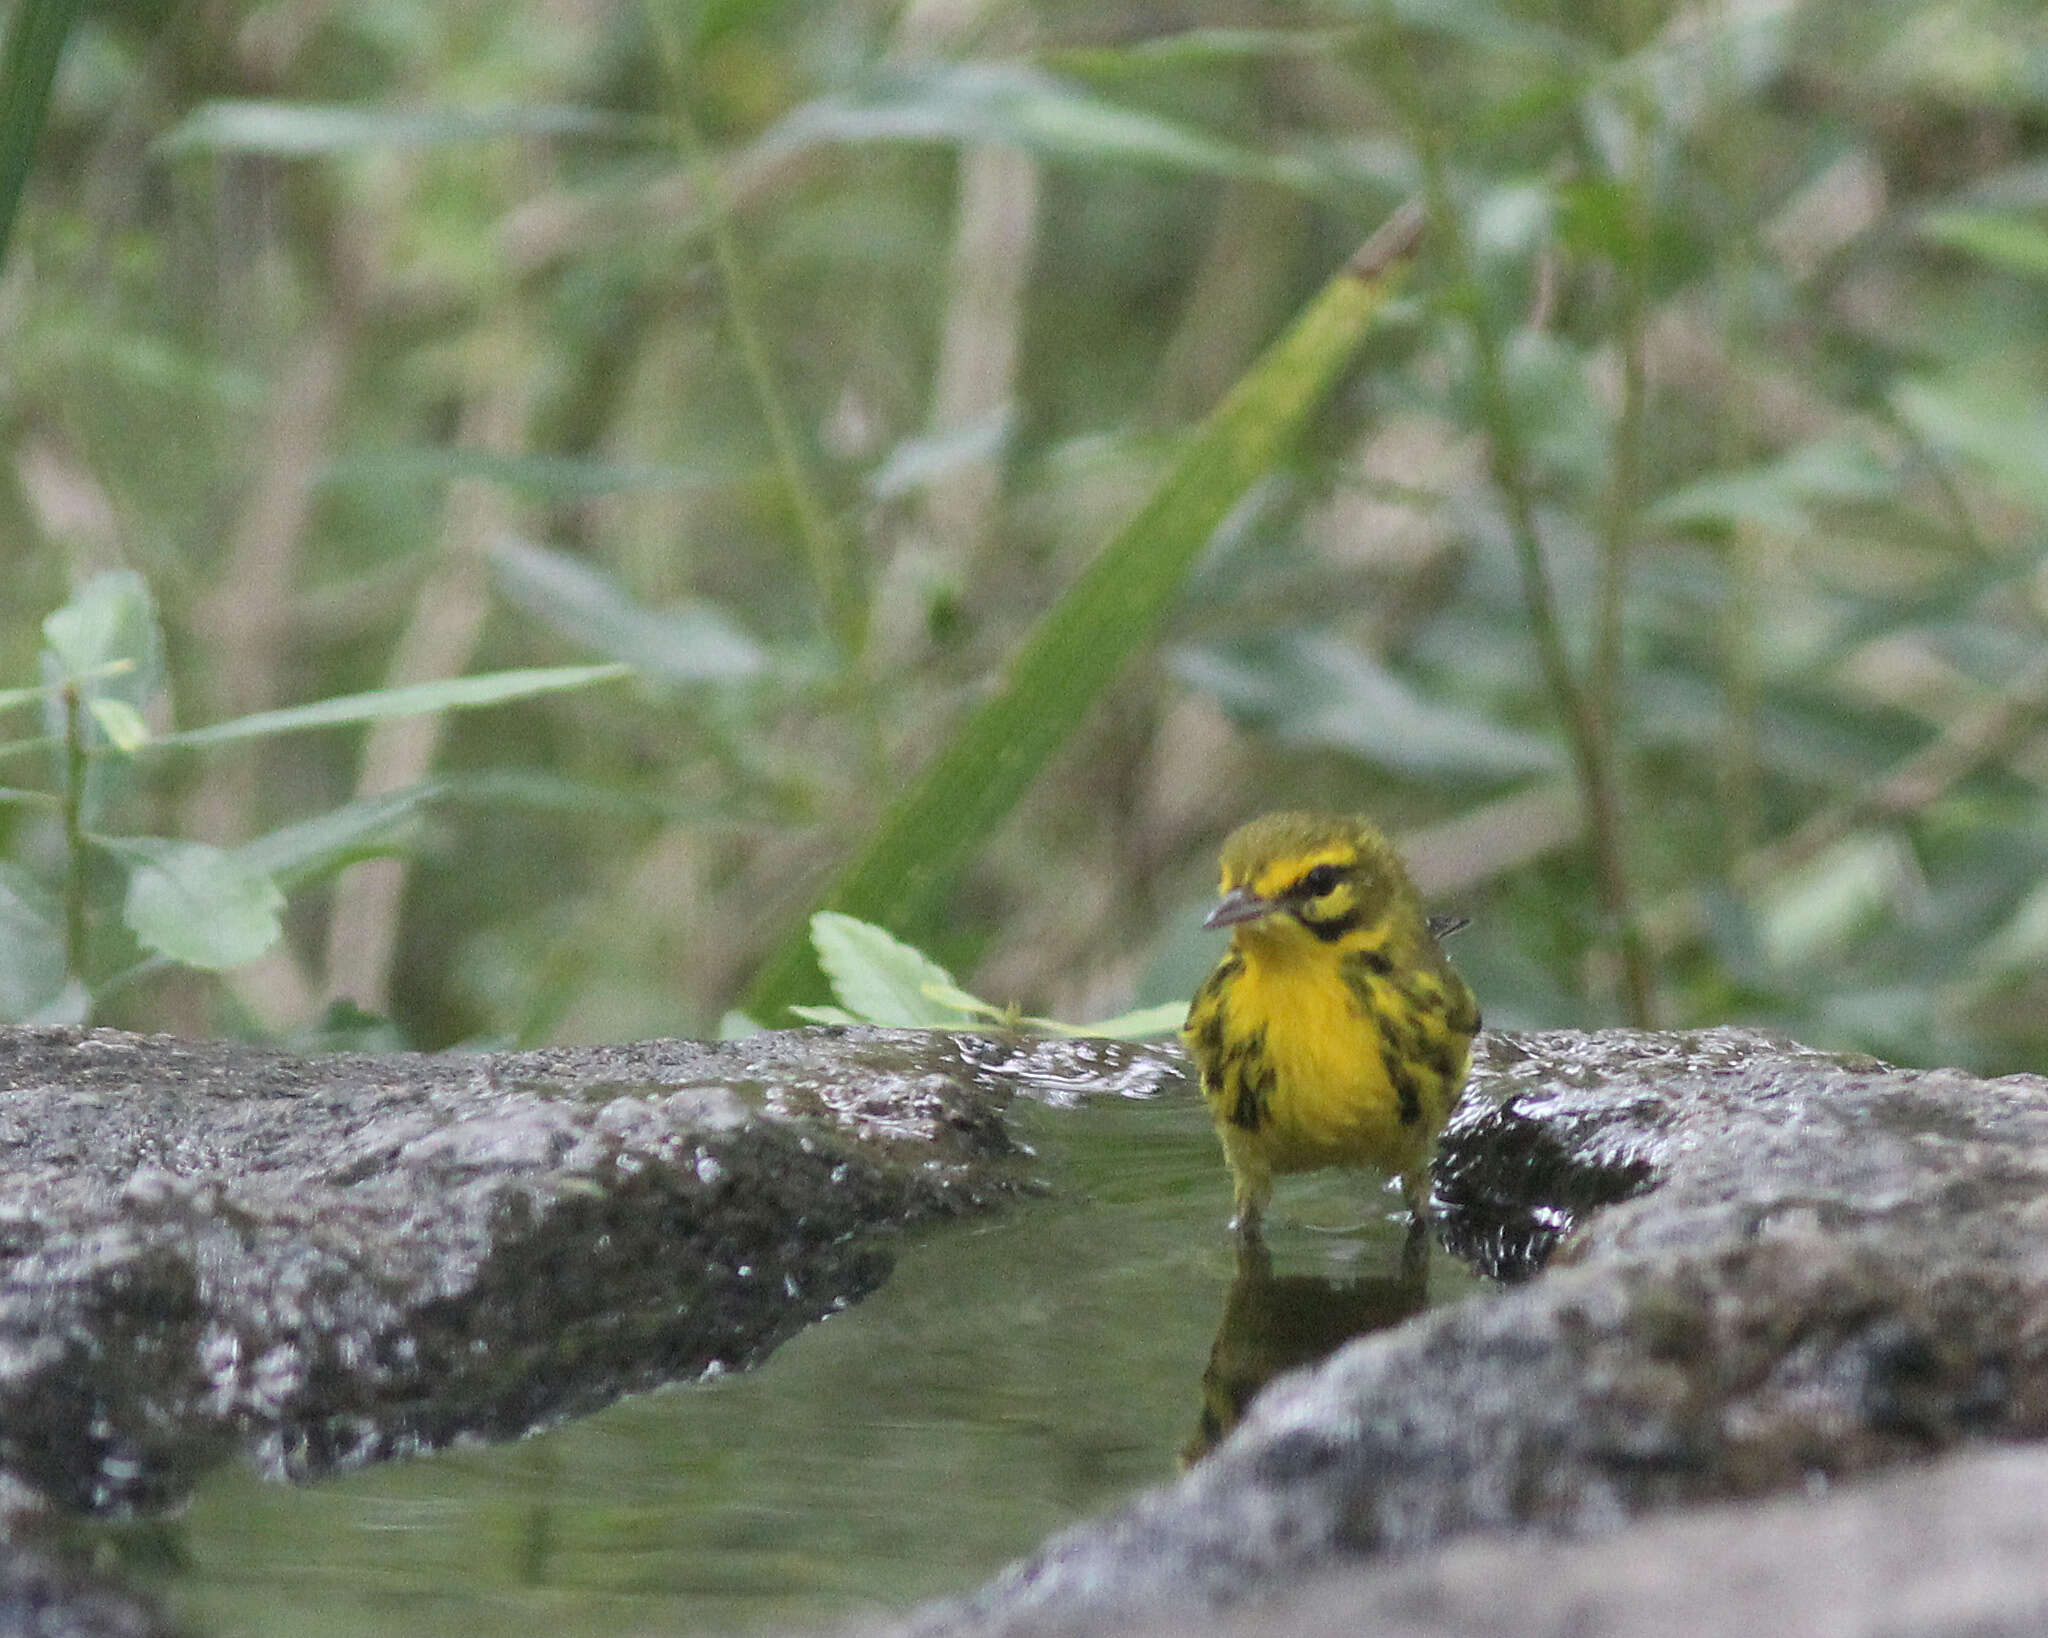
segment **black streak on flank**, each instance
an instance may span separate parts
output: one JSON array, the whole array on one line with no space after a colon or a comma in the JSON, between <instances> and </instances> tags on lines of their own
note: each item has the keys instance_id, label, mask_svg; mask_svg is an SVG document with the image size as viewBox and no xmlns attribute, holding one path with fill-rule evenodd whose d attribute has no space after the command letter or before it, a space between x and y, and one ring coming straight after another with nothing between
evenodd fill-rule
<instances>
[{"instance_id":1,"label":"black streak on flank","mask_svg":"<svg viewBox=\"0 0 2048 1638\"><path fill-rule=\"evenodd\" d=\"M1215 1064L1220 1058L1225 1036L1225 1009L1218 1005L1209 1008L1198 1032L1197 1041L1204 1061ZM1233 953L1224 961L1204 984L1196 999L1195 1010L1242 971L1242 959Z\"/></svg>"},{"instance_id":2,"label":"black streak on flank","mask_svg":"<svg viewBox=\"0 0 2048 1638\"><path fill-rule=\"evenodd\" d=\"M1382 1058L1389 1082L1397 1093L1399 1118L1404 1125L1414 1125L1420 1122L1422 1114L1421 1100L1414 1076L1408 1066L1409 1057L1389 1041L1382 1046Z\"/></svg>"},{"instance_id":3,"label":"black streak on flank","mask_svg":"<svg viewBox=\"0 0 2048 1638\"><path fill-rule=\"evenodd\" d=\"M1452 1040L1446 1036L1432 1034L1424 1053L1428 1066L1441 1085L1447 1085L1454 1079L1456 1064L1456 1053Z\"/></svg>"},{"instance_id":4,"label":"black streak on flank","mask_svg":"<svg viewBox=\"0 0 2048 1638\"><path fill-rule=\"evenodd\" d=\"M1231 1049L1223 1064L1223 1083L1226 1089L1235 1088L1229 1116L1233 1124L1247 1131L1257 1131L1263 1121L1266 1105L1273 1091L1274 1072L1266 1060L1264 1031L1259 1029Z\"/></svg>"}]
</instances>

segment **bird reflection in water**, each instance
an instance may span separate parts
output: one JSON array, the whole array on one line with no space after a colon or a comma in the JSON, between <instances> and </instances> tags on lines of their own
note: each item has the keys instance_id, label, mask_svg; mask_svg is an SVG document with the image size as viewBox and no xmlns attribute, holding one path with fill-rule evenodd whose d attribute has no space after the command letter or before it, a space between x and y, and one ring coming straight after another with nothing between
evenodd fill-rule
<instances>
[{"instance_id":1,"label":"bird reflection in water","mask_svg":"<svg viewBox=\"0 0 2048 1638\"><path fill-rule=\"evenodd\" d=\"M1428 1246L1423 1234L1411 1234L1394 1272L1334 1279L1313 1275L1275 1275L1264 1241L1254 1236L1239 1243L1236 1273L1202 1380L1202 1406L1197 1431L1182 1451L1183 1466L1199 1461L1233 1428L1255 1395L1277 1374L1318 1362L1355 1337L1396 1326L1422 1310L1427 1304Z\"/></svg>"}]
</instances>

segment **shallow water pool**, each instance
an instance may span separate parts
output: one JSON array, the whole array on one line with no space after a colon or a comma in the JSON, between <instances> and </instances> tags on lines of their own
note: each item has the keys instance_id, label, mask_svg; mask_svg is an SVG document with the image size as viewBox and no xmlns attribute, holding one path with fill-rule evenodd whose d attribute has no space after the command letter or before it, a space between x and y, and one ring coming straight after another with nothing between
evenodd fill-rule
<instances>
[{"instance_id":1,"label":"shallow water pool","mask_svg":"<svg viewBox=\"0 0 2048 1638\"><path fill-rule=\"evenodd\" d=\"M239 1467L213 1477L181 1518L154 1530L153 1580L176 1616L197 1635L389 1634L404 1638L543 1630L555 1638L668 1631L727 1633L875 1614L971 1587L1060 1527L1173 1475L1205 1426L1225 1421L1258 1374L1323 1346L1331 1320L1353 1327L1395 1321L1422 1301L1422 1285L1402 1268L1403 1225L1388 1215L1398 1199L1359 1177L1329 1174L1282 1184L1269 1234L1273 1268L1242 1267L1225 1226L1229 1189L1204 1111L1189 1093L1147 1100L1099 1099L1073 1110L1028 1109L1019 1123L1047 1192L999 1215L904 1237L893 1276L872 1298L789 1341L759 1369L641 1396L511 1445L467 1447L296 1489L264 1482ZM1428 1271L1428 1299L1440 1302L1472 1291L1476 1279L1440 1251Z\"/></svg>"}]
</instances>

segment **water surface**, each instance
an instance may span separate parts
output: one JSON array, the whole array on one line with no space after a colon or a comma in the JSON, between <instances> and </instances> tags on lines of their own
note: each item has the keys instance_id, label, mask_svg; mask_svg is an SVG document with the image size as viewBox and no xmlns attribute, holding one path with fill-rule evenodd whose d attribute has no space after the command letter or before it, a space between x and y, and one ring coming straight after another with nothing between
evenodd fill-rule
<instances>
[{"instance_id":1,"label":"water surface","mask_svg":"<svg viewBox=\"0 0 2048 1638\"><path fill-rule=\"evenodd\" d=\"M905 1236L894 1275L875 1296L788 1342L759 1369L634 1398L512 1445L467 1447L300 1488L269 1484L238 1468L214 1477L176 1524L162 1592L195 1634L389 1634L404 1638L543 1631L560 1638L670 1631L727 1632L872 1614L971 1587L1055 1529L1174 1475L1205 1414L1222 1418L1244 1375L1291 1353L1304 1313L1396 1318L1403 1229L1386 1215L1396 1200L1360 1178L1329 1174L1282 1184L1269 1237L1277 1279L1247 1286L1225 1221L1229 1190L1205 1115L1192 1095L1097 1100L1077 1110L1028 1110L1019 1122L1048 1193L998 1216ZM1470 1292L1474 1278L1440 1252L1429 1271L1432 1300ZM1227 1308L1234 1333L1211 1351Z\"/></svg>"}]
</instances>

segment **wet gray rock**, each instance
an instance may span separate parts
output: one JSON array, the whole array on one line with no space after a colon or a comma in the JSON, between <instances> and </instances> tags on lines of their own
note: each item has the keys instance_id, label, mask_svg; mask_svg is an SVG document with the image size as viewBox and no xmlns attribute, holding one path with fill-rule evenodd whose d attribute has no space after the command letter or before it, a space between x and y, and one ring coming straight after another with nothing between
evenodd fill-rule
<instances>
[{"instance_id":1,"label":"wet gray rock","mask_svg":"<svg viewBox=\"0 0 2048 1638\"><path fill-rule=\"evenodd\" d=\"M0 1478L9 1511L36 1502L101 1514L153 1509L178 1500L204 1468L239 1448L267 1473L297 1478L470 1435L511 1436L645 1385L750 1364L807 1323L859 1298L886 1276L892 1227L985 1205L1018 1185L1000 1112L1020 1074L1048 1088L1174 1072L1117 1048L878 1031L807 1030L727 1044L678 1043L458 1056L290 1056L258 1049L93 1031L12 1029L0 1032Z\"/></svg>"},{"instance_id":2,"label":"wet gray rock","mask_svg":"<svg viewBox=\"0 0 2048 1638\"><path fill-rule=\"evenodd\" d=\"M922 1612L899 1629L923 1635L1105 1633L1148 1624L1194 1633L1240 1605L1264 1617L1267 1600L1322 1571L1386 1562L1480 1532L1530 1529L1594 1536L1674 1505L1795 1493L1981 1441L2039 1439L2048 1421L2048 1082L2022 1076L1994 1082L1812 1052L1750 1031L1690 1034L1562 1033L1487 1039L1467 1098L1447 1134L1437 1181L1448 1241L1526 1283L1353 1342L1321 1367L1276 1381L1230 1437L1185 1477L1105 1519L1067 1531L978 1593ZM1530 1571L1509 1552L1491 1592L1515 1609Z\"/></svg>"},{"instance_id":3,"label":"wet gray rock","mask_svg":"<svg viewBox=\"0 0 2048 1638\"><path fill-rule=\"evenodd\" d=\"M1182 1480L1061 1535L978 1593L915 1613L892 1629L925 1635L1156 1632L1629 1633L2029 1632L2048 1578L2048 1451L1994 1451L2048 1432L2048 1082L1900 1070L1735 1032L1488 1037L1437 1171L1445 1242L1514 1284L1366 1338L1261 1393L1240 1426ZM1018 1091L1052 1102L1168 1086L1182 1073L1176 1053L878 1031L807 1031L721 1047L679 1042L562 1052L309 1059L97 1032L3 1031L0 1060L0 1504L121 1512L175 1501L204 1466L239 1448L269 1472L298 1476L469 1435L510 1435L654 1382L744 1365L885 1277L895 1226L985 1205L1018 1186L1002 1111ZM148 1631L149 1612L0 1554L0 1619L12 1563L37 1611L95 1610ZM1823 1609L1850 1564L1857 1583L1898 1601L1861 1625L1757 1613ZM1719 1595L1742 1569L1783 1605Z\"/></svg>"},{"instance_id":4,"label":"wet gray rock","mask_svg":"<svg viewBox=\"0 0 2048 1638\"><path fill-rule=\"evenodd\" d=\"M1895 1475L1850 1484L1824 1496L1780 1499L1747 1507L1724 1505L1657 1517L1610 1536L1568 1543L1540 1536L1472 1541L1376 1568L1331 1572L1196 1629L1219 1638L1623 1638L2029 1638L2048 1631L2048 1451L2003 1450L1963 1454ZM1130 1638L1181 1638L1190 1628L1177 1622L1131 1632Z\"/></svg>"},{"instance_id":5,"label":"wet gray rock","mask_svg":"<svg viewBox=\"0 0 2048 1638\"><path fill-rule=\"evenodd\" d=\"M177 1631L150 1599L123 1588L88 1565L67 1562L65 1556L10 1543L0 1545L0 1634L8 1638L168 1638Z\"/></svg>"}]
</instances>

